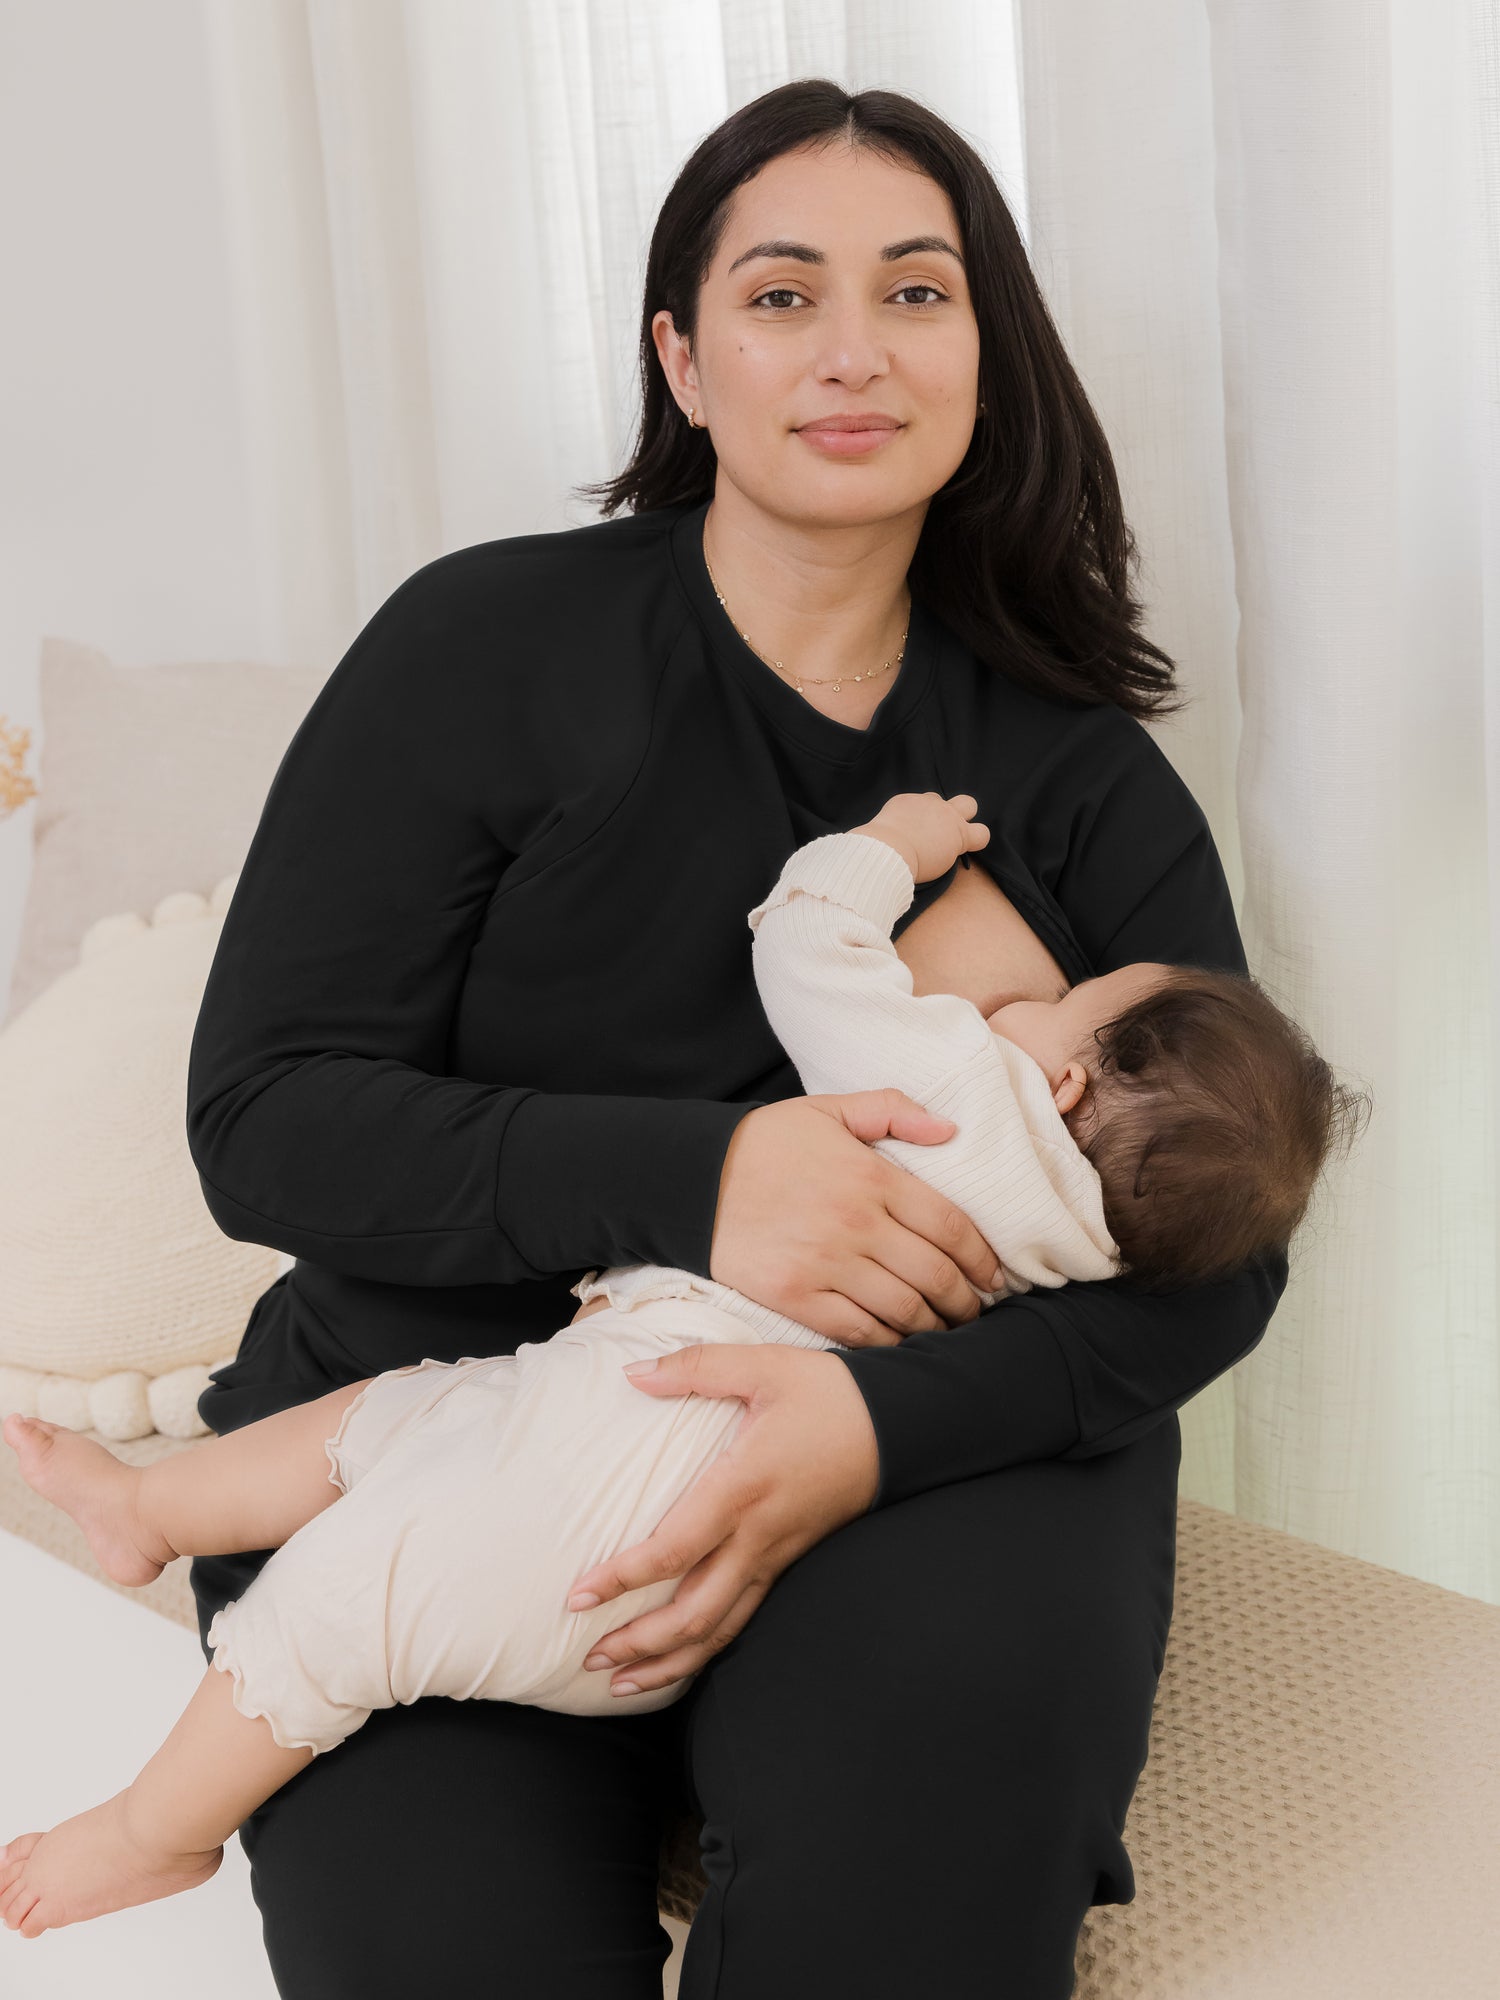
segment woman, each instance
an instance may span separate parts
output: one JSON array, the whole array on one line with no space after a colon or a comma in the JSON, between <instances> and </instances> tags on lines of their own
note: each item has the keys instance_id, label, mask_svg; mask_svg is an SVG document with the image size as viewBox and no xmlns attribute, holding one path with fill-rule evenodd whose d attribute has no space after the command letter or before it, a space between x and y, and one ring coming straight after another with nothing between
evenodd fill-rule
<instances>
[{"instance_id":1,"label":"woman","mask_svg":"<svg viewBox=\"0 0 1500 2000\"><path fill-rule=\"evenodd\" d=\"M643 439L593 525L459 549L408 578L354 640L283 758L228 913L192 1044L187 1128L209 1206L225 1231L293 1254L199 1406L216 1433L396 1364L512 1351L570 1318L569 1286L591 1267L649 1259L704 1272L856 1349L685 1348L642 1391L746 1398L742 1438L645 1542L577 1580L596 1596L682 1573L673 1602L612 1632L597 1670L646 1688L704 1669L685 1699L657 1713L592 1720L503 1703L427 1700L385 1711L277 1793L241 1830L274 1974L288 2000L491 1991L561 2000L646 2000L668 1952L654 1902L660 1829L687 1802L702 1814L708 1893L686 1948L682 2000L1005 1991L1063 2000L1086 1908L1135 1891L1121 1829L1143 1762L1172 1603L1179 1405L1257 1343L1286 1279L1285 1260L1170 1298L1081 1284L975 1311L994 1258L957 1210L869 1147L884 1131L935 1144L948 1134L893 1091L808 1100L758 1008L745 915L803 839L857 822L895 789L969 790L993 834L980 866L921 885L898 939L919 991L959 991L987 1011L1141 958L1245 968L1226 884L1203 816L1137 718L1164 711L1173 664L1138 633L1109 450L1051 326L995 182L952 129L906 98L807 80L757 99L704 140L663 204L645 277ZM195 1559L200 1634L264 1558ZM807 427L852 413L886 422L877 443Z\"/></svg>"}]
</instances>

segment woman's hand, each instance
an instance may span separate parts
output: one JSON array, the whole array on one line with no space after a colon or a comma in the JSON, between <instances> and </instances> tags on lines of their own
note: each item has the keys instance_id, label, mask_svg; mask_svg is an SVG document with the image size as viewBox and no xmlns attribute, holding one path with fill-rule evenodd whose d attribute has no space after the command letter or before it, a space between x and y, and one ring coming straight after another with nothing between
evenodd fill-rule
<instances>
[{"instance_id":1,"label":"woman's hand","mask_svg":"<svg viewBox=\"0 0 1500 2000\"><path fill-rule=\"evenodd\" d=\"M743 1398L745 1413L731 1442L665 1515L650 1538L607 1559L577 1579L567 1607L575 1611L671 1576L683 1577L674 1599L607 1633L584 1664L595 1671L626 1667L610 1688L617 1694L660 1688L698 1670L743 1628L780 1573L816 1542L867 1510L877 1491L880 1455L863 1397L845 1365L829 1351L773 1345L703 1344L678 1349L628 1376L634 1386L652 1395Z\"/></svg>"},{"instance_id":2,"label":"woman's hand","mask_svg":"<svg viewBox=\"0 0 1500 2000\"><path fill-rule=\"evenodd\" d=\"M757 1107L738 1122L726 1151L710 1254L710 1277L846 1346L893 1345L911 1332L936 1330L972 1319L981 1308L974 1289L999 1292L1007 1282L997 1256L970 1218L937 1190L872 1149L870 1141L887 1135L919 1144L943 1144L955 1131L953 1121L935 1117L897 1089L793 1098Z\"/></svg>"}]
</instances>

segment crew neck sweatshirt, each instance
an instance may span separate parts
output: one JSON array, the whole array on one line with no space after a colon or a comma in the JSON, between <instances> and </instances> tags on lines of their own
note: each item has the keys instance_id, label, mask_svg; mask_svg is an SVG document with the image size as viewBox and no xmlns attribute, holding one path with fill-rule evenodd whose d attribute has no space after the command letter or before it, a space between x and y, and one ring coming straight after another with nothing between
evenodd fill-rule
<instances>
[{"instance_id":1,"label":"crew neck sweatshirt","mask_svg":"<svg viewBox=\"0 0 1500 2000\"><path fill-rule=\"evenodd\" d=\"M992 839L977 856L1075 982L1140 959L1246 969L1227 885L1203 814L1148 730L1113 704L1079 707L1041 697L982 662L915 596L903 662L864 730L822 715L748 647L716 600L702 555L703 502L461 548L416 570L371 617L327 678L279 764L232 895L194 1028L187 1085L187 1138L209 1211L228 1236L276 1248L296 1260L255 1302L236 1361L215 1372L197 1407L219 1434L342 1383L423 1359L512 1352L572 1318L571 1288L588 1270L644 1262L708 1273L720 1173L739 1118L803 1088L760 1003L745 918L798 846L869 819L894 791L971 792ZM882 1347L836 1350L866 1399L881 1456L874 1507L1009 1463L1110 1450L1151 1428L1258 1343L1287 1279L1285 1255L1269 1252L1231 1278L1171 1295L1128 1295L1111 1279L1003 1299L972 1321ZM895 936L950 884L952 872L917 887Z\"/></svg>"}]
</instances>

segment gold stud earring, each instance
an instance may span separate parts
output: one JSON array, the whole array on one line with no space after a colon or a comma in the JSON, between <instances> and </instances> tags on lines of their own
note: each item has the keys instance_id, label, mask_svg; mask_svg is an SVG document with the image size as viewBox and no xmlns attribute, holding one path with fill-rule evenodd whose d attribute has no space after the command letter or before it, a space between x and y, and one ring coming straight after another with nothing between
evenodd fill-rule
<instances>
[{"instance_id":1,"label":"gold stud earring","mask_svg":"<svg viewBox=\"0 0 1500 2000\"><path fill-rule=\"evenodd\" d=\"M690 428L696 428L703 427L696 424L695 417L695 406L691 406L688 412L688 420Z\"/></svg>"}]
</instances>

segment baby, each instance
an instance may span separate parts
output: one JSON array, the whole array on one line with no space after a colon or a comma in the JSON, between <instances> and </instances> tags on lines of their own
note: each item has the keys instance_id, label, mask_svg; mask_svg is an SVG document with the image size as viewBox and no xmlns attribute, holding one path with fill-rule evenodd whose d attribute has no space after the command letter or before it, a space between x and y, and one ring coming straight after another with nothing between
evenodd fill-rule
<instances>
[{"instance_id":1,"label":"baby","mask_svg":"<svg viewBox=\"0 0 1500 2000\"><path fill-rule=\"evenodd\" d=\"M674 1577L581 1611L564 1608L573 1579L646 1536L734 1436L745 1407L737 1398L646 1398L629 1385L621 1365L699 1342L773 1341L826 1350L838 1343L734 1290L690 1272L640 1264L589 1274L572 1289L584 1304L569 1326L508 1356L420 1362L357 1382L141 1470L56 1425L10 1415L2 1427L30 1485L77 1520L109 1576L142 1585L178 1556L273 1549L260 1574L208 1627L212 1662L173 1731L131 1785L98 1807L0 1849L0 1918L26 1936L191 1888L218 1870L224 1842L267 1797L382 1708L432 1695L510 1700L582 1715L658 1709L681 1697L693 1678L619 1697L582 1664L602 1636L676 1593ZM1296 1228L1329 1144L1338 1089L1316 1052L1253 983L1238 976L1145 962L1083 982L1055 1002L1015 1000L987 1018L957 995L918 995L890 937L914 890L990 839L971 795L897 794L865 826L813 840L790 856L772 893L750 913L754 973L768 1019L810 1094L895 1086L958 1128L944 1144L874 1143L967 1212L1000 1258L996 1282L1016 1291L1119 1276L1158 1287L1203 1282Z\"/></svg>"}]
</instances>

